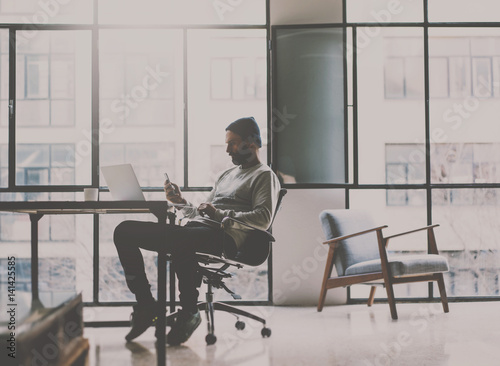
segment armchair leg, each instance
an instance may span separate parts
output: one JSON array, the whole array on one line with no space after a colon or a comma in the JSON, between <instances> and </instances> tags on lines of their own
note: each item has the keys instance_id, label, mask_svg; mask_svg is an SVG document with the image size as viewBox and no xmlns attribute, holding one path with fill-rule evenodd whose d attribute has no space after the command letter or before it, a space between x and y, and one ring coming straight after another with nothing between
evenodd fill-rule
<instances>
[{"instance_id":1,"label":"armchair leg","mask_svg":"<svg viewBox=\"0 0 500 366\"><path fill-rule=\"evenodd\" d=\"M326 297L326 293L328 289L327 286L327 282L331 275L332 269L333 271L333 267L334 261L333 263L334 247L330 246L326 264L325 269L324 276L320 293L317 309L318 312L321 312L324 306L325 299Z\"/></svg>"},{"instance_id":2,"label":"armchair leg","mask_svg":"<svg viewBox=\"0 0 500 366\"><path fill-rule=\"evenodd\" d=\"M375 294L376 290L376 286L371 286L370 292L368 300L367 306L370 307L373 305L374 301Z\"/></svg>"},{"instance_id":3,"label":"armchair leg","mask_svg":"<svg viewBox=\"0 0 500 366\"><path fill-rule=\"evenodd\" d=\"M397 320L398 318L393 288L392 283L389 281L385 281L384 280L386 289L388 302L390 307L391 316L393 320Z\"/></svg>"},{"instance_id":4,"label":"armchair leg","mask_svg":"<svg viewBox=\"0 0 500 366\"><path fill-rule=\"evenodd\" d=\"M444 280L443 274L441 273L440 273L436 276L438 277L437 281L441 299L442 304L444 312L447 313L449 312L448 302L447 297Z\"/></svg>"}]
</instances>

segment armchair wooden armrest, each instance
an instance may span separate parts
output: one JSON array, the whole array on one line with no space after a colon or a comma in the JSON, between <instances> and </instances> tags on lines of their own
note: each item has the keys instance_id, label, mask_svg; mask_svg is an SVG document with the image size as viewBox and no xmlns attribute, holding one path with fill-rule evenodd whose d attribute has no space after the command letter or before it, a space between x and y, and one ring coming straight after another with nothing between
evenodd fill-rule
<instances>
[{"instance_id":1,"label":"armchair wooden armrest","mask_svg":"<svg viewBox=\"0 0 500 366\"><path fill-rule=\"evenodd\" d=\"M439 224L433 224L435 225L431 225L423 227L405 232L400 233L386 237L384 238L387 240L397 237L413 233L425 230L429 230L439 226Z\"/></svg>"},{"instance_id":2,"label":"armchair wooden armrest","mask_svg":"<svg viewBox=\"0 0 500 366\"><path fill-rule=\"evenodd\" d=\"M386 225L382 225L384 226L381 226L370 229L355 233L338 237L330 239L322 243L325 244L333 244L346 239L357 236L365 234L376 231L379 231L383 229L389 227Z\"/></svg>"},{"instance_id":3,"label":"armchair wooden armrest","mask_svg":"<svg viewBox=\"0 0 500 366\"><path fill-rule=\"evenodd\" d=\"M238 220L231 217L224 217L220 224L223 229L227 227L225 226L228 225L229 221L231 221L251 229L259 232L265 235L270 241L274 242L276 240L275 239L268 231L257 228L251 225Z\"/></svg>"},{"instance_id":4,"label":"armchair wooden armrest","mask_svg":"<svg viewBox=\"0 0 500 366\"><path fill-rule=\"evenodd\" d=\"M434 228L439 226L439 224L435 224L431 225L401 233L389 236L385 238L384 239L386 248L387 247L389 239L421 231L427 230L428 234L429 244L428 252L432 254L439 254L435 237L434 232Z\"/></svg>"}]
</instances>

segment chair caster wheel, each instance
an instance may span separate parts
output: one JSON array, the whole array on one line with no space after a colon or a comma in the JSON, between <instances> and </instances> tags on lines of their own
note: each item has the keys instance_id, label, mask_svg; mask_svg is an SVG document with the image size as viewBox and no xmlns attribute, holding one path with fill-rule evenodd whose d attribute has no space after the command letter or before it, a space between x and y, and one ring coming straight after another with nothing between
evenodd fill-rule
<instances>
[{"instance_id":1,"label":"chair caster wheel","mask_svg":"<svg viewBox=\"0 0 500 366\"><path fill-rule=\"evenodd\" d=\"M261 331L262 338L263 337L270 337L271 335L271 330L270 328L266 328L264 327Z\"/></svg>"},{"instance_id":2,"label":"chair caster wheel","mask_svg":"<svg viewBox=\"0 0 500 366\"><path fill-rule=\"evenodd\" d=\"M245 328L245 323L242 321L237 321L235 325L236 329L239 330L244 330Z\"/></svg>"},{"instance_id":3,"label":"chair caster wheel","mask_svg":"<svg viewBox=\"0 0 500 366\"><path fill-rule=\"evenodd\" d=\"M207 345L211 345L216 343L217 339L215 335L213 334L207 334L205 338Z\"/></svg>"}]
</instances>

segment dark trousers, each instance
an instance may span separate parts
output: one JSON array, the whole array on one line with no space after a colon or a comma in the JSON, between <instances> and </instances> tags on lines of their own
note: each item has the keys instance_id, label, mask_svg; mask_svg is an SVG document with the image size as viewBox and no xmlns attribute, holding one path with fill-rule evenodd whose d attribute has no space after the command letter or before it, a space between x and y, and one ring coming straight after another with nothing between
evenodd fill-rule
<instances>
[{"instance_id":1,"label":"dark trousers","mask_svg":"<svg viewBox=\"0 0 500 366\"><path fill-rule=\"evenodd\" d=\"M114 232L114 242L117 249L119 258L124 270L127 284L131 292L134 293L139 304L149 302L153 299L148 280L146 276L143 257L139 248L154 251L164 248L172 256L172 266L178 278L181 305L184 310L195 312L198 296L197 288L201 283L201 278L197 272L198 264L194 253L201 252L216 255L221 255L223 247L223 235L225 240L233 240L221 230L212 228L196 222L191 222L184 226L173 226L159 223L136 221L124 221L117 226Z\"/></svg>"}]
</instances>

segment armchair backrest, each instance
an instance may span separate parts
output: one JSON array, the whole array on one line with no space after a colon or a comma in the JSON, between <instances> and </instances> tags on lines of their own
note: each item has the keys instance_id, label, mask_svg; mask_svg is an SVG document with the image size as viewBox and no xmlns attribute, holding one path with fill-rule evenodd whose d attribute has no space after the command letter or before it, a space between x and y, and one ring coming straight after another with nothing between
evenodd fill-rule
<instances>
[{"instance_id":1,"label":"armchair backrest","mask_svg":"<svg viewBox=\"0 0 500 366\"><path fill-rule=\"evenodd\" d=\"M239 251L233 256L229 255L229 259L232 259L238 262L252 266L257 266L265 262L269 255L271 247L271 242L268 235L264 233L255 230L249 233L249 234ZM282 200L288 191L283 188L280 190L274 214L271 220L271 225L267 231L270 233L272 229L272 225L277 214L281 207Z\"/></svg>"},{"instance_id":2,"label":"armchair backrest","mask_svg":"<svg viewBox=\"0 0 500 366\"><path fill-rule=\"evenodd\" d=\"M346 235L352 234L369 229L374 228L375 226L371 217L364 211L348 209L337 209L335 210L325 210L320 213L320 220L322 224L323 231L327 240ZM347 268L354 264L361 262L380 258L376 233L372 232L370 233L340 241L334 253L334 261L338 276L343 276Z\"/></svg>"}]
</instances>

